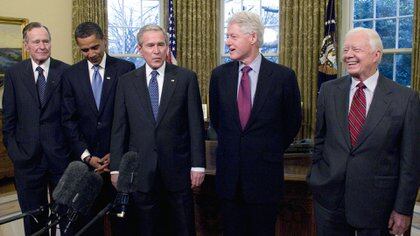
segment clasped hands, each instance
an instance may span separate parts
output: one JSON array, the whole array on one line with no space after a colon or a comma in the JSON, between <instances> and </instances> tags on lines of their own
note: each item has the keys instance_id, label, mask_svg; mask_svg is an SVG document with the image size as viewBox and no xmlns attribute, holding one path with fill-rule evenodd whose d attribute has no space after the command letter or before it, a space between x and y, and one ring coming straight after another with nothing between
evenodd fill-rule
<instances>
[{"instance_id":1,"label":"clasped hands","mask_svg":"<svg viewBox=\"0 0 420 236\"><path fill-rule=\"evenodd\" d=\"M110 172L109 167L110 159L110 155L109 153L104 156L105 157L100 158L96 156L92 156L89 162L89 165L96 169L94 171L99 174L101 174L105 172Z\"/></svg>"}]
</instances>

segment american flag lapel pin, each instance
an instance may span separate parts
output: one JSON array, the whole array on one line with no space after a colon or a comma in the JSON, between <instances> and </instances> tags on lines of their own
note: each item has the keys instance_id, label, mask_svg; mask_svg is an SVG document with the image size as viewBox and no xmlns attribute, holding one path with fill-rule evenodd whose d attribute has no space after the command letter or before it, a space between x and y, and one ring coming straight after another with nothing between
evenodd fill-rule
<instances>
[{"instance_id":1,"label":"american flag lapel pin","mask_svg":"<svg viewBox=\"0 0 420 236\"><path fill-rule=\"evenodd\" d=\"M108 80L112 79L110 77L106 77L107 81Z\"/></svg>"}]
</instances>

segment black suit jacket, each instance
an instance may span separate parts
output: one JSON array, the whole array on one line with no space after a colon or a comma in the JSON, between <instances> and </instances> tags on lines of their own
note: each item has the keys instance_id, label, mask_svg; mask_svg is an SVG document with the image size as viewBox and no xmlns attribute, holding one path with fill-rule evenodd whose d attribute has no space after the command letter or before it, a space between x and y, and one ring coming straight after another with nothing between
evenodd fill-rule
<instances>
[{"instance_id":1,"label":"black suit jacket","mask_svg":"<svg viewBox=\"0 0 420 236\"><path fill-rule=\"evenodd\" d=\"M240 64L236 61L224 64L213 70L210 83L210 112L211 122L218 135L218 143L216 169L216 188L219 195L226 199L233 199L239 184L243 197L247 202L262 203L277 202L281 197L284 179L283 170L283 153L293 140L299 129L301 124L300 94L295 74L291 69L271 62L263 57L259 73L256 91L250 117L247 125L243 131L240 124L237 102L238 70Z\"/></svg>"},{"instance_id":2,"label":"black suit jacket","mask_svg":"<svg viewBox=\"0 0 420 236\"><path fill-rule=\"evenodd\" d=\"M90 81L88 65L87 60L83 60L69 68L63 75L63 110L62 108L63 123L66 135L70 141L72 150L76 158L80 158L83 152L88 149L92 156L102 157L109 152L112 125L114 109L114 101L117 84L120 76L130 71L135 69L134 63L112 57L107 55L105 69L101 101L99 110L97 109L94 98Z\"/></svg>"},{"instance_id":3,"label":"black suit jacket","mask_svg":"<svg viewBox=\"0 0 420 236\"><path fill-rule=\"evenodd\" d=\"M33 162L43 154L48 158L48 160L54 171L62 173L66 167L69 161L69 151L62 132L61 119L61 88L62 90L61 74L69 66L60 61L51 58L47 80L46 95L46 103L42 108L39 101L38 93L33 72L32 64L30 59L24 61L14 66L6 72L4 84L3 107L3 142L7 149L9 156L17 167Z\"/></svg>"},{"instance_id":4,"label":"black suit jacket","mask_svg":"<svg viewBox=\"0 0 420 236\"><path fill-rule=\"evenodd\" d=\"M152 189L156 171L158 167L164 186L170 191L180 191L190 187L190 167L205 167L204 148L204 126L201 102L197 78L195 73L186 69L166 63L163 87L157 121L154 120L146 79L145 66L127 74L121 78L117 90L111 146L111 161L110 166L111 170L118 170L123 154L127 151L134 151L139 153L140 163L138 171L139 177L139 191L148 192Z\"/></svg>"},{"instance_id":5,"label":"black suit jacket","mask_svg":"<svg viewBox=\"0 0 420 236\"><path fill-rule=\"evenodd\" d=\"M355 227L362 228L382 228L387 226L390 214L393 209L402 214L411 215L417 192L420 169L419 160L420 155L418 145L420 143L419 136L420 107L418 94L408 88L402 86L380 75L368 113L365 124L355 147L351 147L348 126L349 93L352 79L348 76L324 83L321 88L318 100L315 145L312 168L308 176L308 182L312 188L315 200L328 209L333 210L341 205L344 197L346 218L348 222Z\"/></svg>"}]
</instances>

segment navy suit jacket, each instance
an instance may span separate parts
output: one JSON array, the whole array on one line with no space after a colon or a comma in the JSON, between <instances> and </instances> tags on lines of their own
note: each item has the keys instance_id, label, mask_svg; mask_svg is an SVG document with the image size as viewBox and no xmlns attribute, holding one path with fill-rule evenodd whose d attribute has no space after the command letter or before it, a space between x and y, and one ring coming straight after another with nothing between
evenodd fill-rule
<instances>
[{"instance_id":1,"label":"navy suit jacket","mask_svg":"<svg viewBox=\"0 0 420 236\"><path fill-rule=\"evenodd\" d=\"M5 75L4 85L3 106L3 141L9 156L16 167L18 167L35 161L43 155L47 158L54 171L62 173L69 162L69 151L63 133L61 122L61 88L62 90L61 74L69 66L60 61L51 58L47 80L46 95L46 104L41 108L38 96L31 60L29 59L17 64L8 70Z\"/></svg>"},{"instance_id":2,"label":"navy suit jacket","mask_svg":"<svg viewBox=\"0 0 420 236\"><path fill-rule=\"evenodd\" d=\"M301 118L300 95L295 73L289 68L271 62L263 57L259 74L256 91L250 117L245 129L241 128L237 103L238 71L239 65L237 61L226 63L213 70L210 83L210 111L211 123L218 136L218 141L216 167L216 189L220 197L226 199L233 199L239 185L245 201L253 203L272 203L280 200L282 193L284 179L283 170L283 153L293 140L301 126Z\"/></svg>"},{"instance_id":3,"label":"navy suit jacket","mask_svg":"<svg viewBox=\"0 0 420 236\"><path fill-rule=\"evenodd\" d=\"M76 158L80 158L83 152L88 149L91 155L101 157L109 153L111 133L114 109L114 102L116 87L120 76L136 68L133 63L120 59L115 58L107 55L104 75L101 101L99 110L97 109L94 98L90 81L88 65L87 60L83 60L72 66L63 74L63 93L62 116L65 133L70 142L72 150Z\"/></svg>"}]
</instances>

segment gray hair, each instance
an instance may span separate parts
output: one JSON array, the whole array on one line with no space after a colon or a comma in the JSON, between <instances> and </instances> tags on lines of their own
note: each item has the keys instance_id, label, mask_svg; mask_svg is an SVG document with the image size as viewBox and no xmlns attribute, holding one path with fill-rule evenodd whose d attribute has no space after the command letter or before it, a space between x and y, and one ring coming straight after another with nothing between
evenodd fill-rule
<instances>
[{"instance_id":1,"label":"gray hair","mask_svg":"<svg viewBox=\"0 0 420 236\"><path fill-rule=\"evenodd\" d=\"M137 36L137 40L139 45L142 45L143 42L141 41L144 34L145 33L151 31L155 31L162 32L162 33L164 36L166 45L169 45L169 39L168 35L164 29L158 25L154 24L149 24L140 28L138 33Z\"/></svg>"},{"instance_id":2,"label":"gray hair","mask_svg":"<svg viewBox=\"0 0 420 236\"><path fill-rule=\"evenodd\" d=\"M257 37L258 46L260 47L263 45L263 41L264 27L259 16L257 14L250 12L242 11L244 12L239 12L234 14L228 21L228 25L235 24L237 24L240 28L242 32L243 33L247 34L256 33Z\"/></svg>"},{"instance_id":3,"label":"gray hair","mask_svg":"<svg viewBox=\"0 0 420 236\"><path fill-rule=\"evenodd\" d=\"M27 42L27 36L28 32L35 28L43 28L47 31L50 41L51 39L51 35L49 30L46 26L41 24L42 23L36 22L31 22L23 28L22 33L24 41Z\"/></svg>"},{"instance_id":4,"label":"gray hair","mask_svg":"<svg viewBox=\"0 0 420 236\"><path fill-rule=\"evenodd\" d=\"M383 51L383 46L382 41L378 33L373 29L365 28L361 27L357 27L350 30L346 33L345 38L346 38L350 35L356 33L363 33L367 35L369 39L369 43L371 47L372 51L377 50L379 50L381 53L382 55Z\"/></svg>"}]
</instances>

